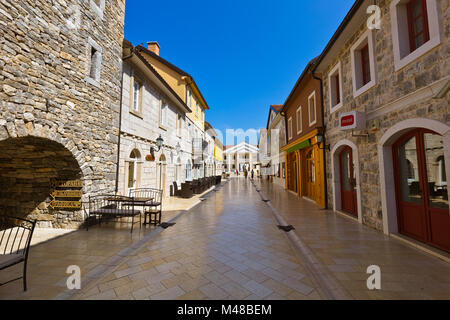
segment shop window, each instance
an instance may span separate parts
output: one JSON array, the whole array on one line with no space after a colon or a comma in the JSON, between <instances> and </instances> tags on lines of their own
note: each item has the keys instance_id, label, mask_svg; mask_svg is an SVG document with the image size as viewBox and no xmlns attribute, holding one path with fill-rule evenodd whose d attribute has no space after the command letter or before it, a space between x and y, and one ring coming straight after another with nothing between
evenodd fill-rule
<instances>
[{"instance_id":1,"label":"shop window","mask_svg":"<svg viewBox=\"0 0 450 320\"><path fill-rule=\"evenodd\" d=\"M358 96L374 86L376 82L375 71L375 67L373 38L373 34L371 30L367 30L352 47L351 50L353 82L354 97Z\"/></svg>"},{"instance_id":2,"label":"shop window","mask_svg":"<svg viewBox=\"0 0 450 320\"><path fill-rule=\"evenodd\" d=\"M441 43L440 18L438 12L438 0L393 0L390 7L393 38L394 57L395 71L399 70Z\"/></svg>"},{"instance_id":3,"label":"shop window","mask_svg":"<svg viewBox=\"0 0 450 320\"><path fill-rule=\"evenodd\" d=\"M329 89L330 109L332 113L339 109L343 105L342 86L342 78L341 63L339 62L330 72L328 77Z\"/></svg>"}]
</instances>

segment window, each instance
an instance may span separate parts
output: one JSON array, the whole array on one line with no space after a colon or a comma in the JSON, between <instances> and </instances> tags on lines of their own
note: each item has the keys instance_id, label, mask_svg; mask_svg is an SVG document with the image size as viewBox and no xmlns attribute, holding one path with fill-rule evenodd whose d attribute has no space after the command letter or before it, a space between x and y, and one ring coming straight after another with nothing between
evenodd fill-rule
<instances>
[{"instance_id":1,"label":"window","mask_svg":"<svg viewBox=\"0 0 450 320\"><path fill-rule=\"evenodd\" d=\"M177 134L180 138L182 134L182 116L179 114L177 114Z\"/></svg>"},{"instance_id":2,"label":"window","mask_svg":"<svg viewBox=\"0 0 450 320\"><path fill-rule=\"evenodd\" d=\"M440 18L437 0L392 0L390 7L393 39L395 72L399 70L423 55L441 43L441 27Z\"/></svg>"},{"instance_id":3,"label":"window","mask_svg":"<svg viewBox=\"0 0 450 320\"><path fill-rule=\"evenodd\" d=\"M308 98L308 104L309 120L309 124L310 126L316 124L317 121L316 116L317 116L316 111L316 97L315 90Z\"/></svg>"},{"instance_id":4,"label":"window","mask_svg":"<svg viewBox=\"0 0 450 320\"><path fill-rule=\"evenodd\" d=\"M428 22L426 6L426 0L411 0L407 5L408 22L410 49L411 52L414 51L428 41L429 39Z\"/></svg>"},{"instance_id":5,"label":"window","mask_svg":"<svg viewBox=\"0 0 450 320\"><path fill-rule=\"evenodd\" d=\"M334 112L339 109L343 104L342 99L342 83L341 74L342 76L341 67L340 61L330 72L328 78L329 87L330 107L331 112Z\"/></svg>"},{"instance_id":6,"label":"window","mask_svg":"<svg viewBox=\"0 0 450 320\"><path fill-rule=\"evenodd\" d=\"M371 79L370 72L370 64L369 51L368 44L366 44L361 50L361 59L362 79L362 85L366 85L370 80Z\"/></svg>"},{"instance_id":7,"label":"window","mask_svg":"<svg viewBox=\"0 0 450 320\"><path fill-rule=\"evenodd\" d=\"M352 68L354 97L356 97L368 90L375 85L376 81L375 72L373 37L372 30L368 30L362 35L356 43L352 46L351 51Z\"/></svg>"},{"instance_id":8,"label":"window","mask_svg":"<svg viewBox=\"0 0 450 320\"><path fill-rule=\"evenodd\" d=\"M191 179L191 165L192 164L188 163L186 165L186 181L190 181Z\"/></svg>"},{"instance_id":9,"label":"window","mask_svg":"<svg viewBox=\"0 0 450 320\"><path fill-rule=\"evenodd\" d=\"M90 0L91 8L100 18L103 18L103 14L105 7L105 0Z\"/></svg>"},{"instance_id":10,"label":"window","mask_svg":"<svg viewBox=\"0 0 450 320\"><path fill-rule=\"evenodd\" d=\"M288 123L288 136L289 140L293 138L293 133L292 122L292 118L293 117L289 118Z\"/></svg>"},{"instance_id":11,"label":"window","mask_svg":"<svg viewBox=\"0 0 450 320\"><path fill-rule=\"evenodd\" d=\"M297 109L296 114L296 120L297 130L297 134L300 134L302 131L302 108L301 106Z\"/></svg>"},{"instance_id":12,"label":"window","mask_svg":"<svg viewBox=\"0 0 450 320\"><path fill-rule=\"evenodd\" d=\"M88 66L87 75L85 79L87 82L95 86L99 87L100 85L101 68L102 62L102 49L92 38L88 38Z\"/></svg>"},{"instance_id":13,"label":"window","mask_svg":"<svg viewBox=\"0 0 450 320\"><path fill-rule=\"evenodd\" d=\"M132 110L136 112L140 112L141 110L142 84L139 79L134 78L133 95L133 99Z\"/></svg>"},{"instance_id":14,"label":"window","mask_svg":"<svg viewBox=\"0 0 450 320\"><path fill-rule=\"evenodd\" d=\"M138 178L139 172L138 163L140 159L140 153L139 151L135 149L130 154L130 159L128 163L128 188L131 189L136 188L138 185Z\"/></svg>"},{"instance_id":15,"label":"window","mask_svg":"<svg viewBox=\"0 0 450 320\"><path fill-rule=\"evenodd\" d=\"M192 109L192 93L190 88L188 86L187 89L187 103L188 107Z\"/></svg>"},{"instance_id":16,"label":"window","mask_svg":"<svg viewBox=\"0 0 450 320\"><path fill-rule=\"evenodd\" d=\"M164 129L168 128L167 127L168 119L167 120L168 112L168 106L166 102L162 101L160 105L160 112L159 125Z\"/></svg>"}]
</instances>

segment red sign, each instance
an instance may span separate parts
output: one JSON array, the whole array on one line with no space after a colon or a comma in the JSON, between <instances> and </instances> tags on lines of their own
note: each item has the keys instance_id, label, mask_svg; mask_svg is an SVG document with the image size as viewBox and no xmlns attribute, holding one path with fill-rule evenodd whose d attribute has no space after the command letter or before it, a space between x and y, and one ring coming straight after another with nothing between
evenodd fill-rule
<instances>
[{"instance_id":1,"label":"red sign","mask_svg":"<svg viewBox=\"0 0 450 320\"><path fill-rule=\"evenodd\" d=\"M341 128L351 126L355 124L355 117L352 113L351 115L347 115L342 117L341 120Z\"/></svg>"}]
</instances>

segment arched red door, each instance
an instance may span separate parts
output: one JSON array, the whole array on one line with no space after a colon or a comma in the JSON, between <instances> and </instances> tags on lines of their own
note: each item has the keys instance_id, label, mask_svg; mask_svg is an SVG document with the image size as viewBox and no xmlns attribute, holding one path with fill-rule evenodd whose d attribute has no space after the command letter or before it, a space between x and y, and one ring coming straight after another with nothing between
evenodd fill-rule
<instances>
[{"instance_id":1,"label":"arched red door","mask_svg":"<svg viewBox=\"0 0 450 320\"><path fill-rule=\"evenodd\" d=\"M341 204L342 210L353 215L358 216L356 187L356 178L353 159L353 154L352 149L347 145L341 152L339 156L340 171L341 195Z\"/></svg>"},{"instance_id":2,"label":"arched red door","mask_svg":"<svg viewBox=\"0 0 450 320\"><path fill-rule=\"evenodd\" d=\"M393 150L396 192L399 232L416 239L450 252L450 220L448 196L445 168L445 160L443 142L443 137L429 130L417 129L404 135L394 144Z\"/></svg>"}]
</instances>

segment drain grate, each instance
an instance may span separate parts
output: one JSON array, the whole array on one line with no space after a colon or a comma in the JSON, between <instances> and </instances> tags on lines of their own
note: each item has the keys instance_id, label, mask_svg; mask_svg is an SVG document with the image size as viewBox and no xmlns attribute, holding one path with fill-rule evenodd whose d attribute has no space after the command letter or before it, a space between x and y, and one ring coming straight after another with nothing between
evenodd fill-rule
<instances>
[{"instance_id":1,"label":"drain grate","mask_svg":"<svg viewBox=\"0 0 450 320\"><path fill-rule=\"evenodd\" d=\"M175 225L177 223L169 223L163 222L165 223L161 223L160 226L161 227L165 229L166 229Z\"/></svg>"},{"instance_id":2,"label":"drain grate","mask_svg":"<svg viewBox=\"0 0 450 320\"><path fill-rule=\"evenodd\" d=\"M281 230L286 231L284 232L289 232L293 230L295 230L295 229L292 225L286 226L280 226L279 224L278 228Z\"/></svg>"}]
</instances>

